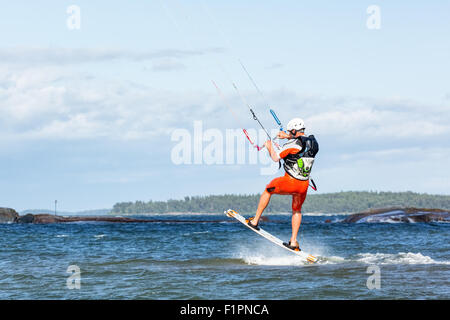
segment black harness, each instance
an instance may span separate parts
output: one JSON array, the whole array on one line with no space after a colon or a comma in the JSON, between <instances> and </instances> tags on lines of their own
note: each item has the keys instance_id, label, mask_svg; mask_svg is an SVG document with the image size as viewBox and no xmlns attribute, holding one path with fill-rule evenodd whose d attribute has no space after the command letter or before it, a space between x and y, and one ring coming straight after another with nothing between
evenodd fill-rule
<instances>
[{"instance_id":1,"label":"black harness","mask_svg":"<svg viewBox=\"0 0 450 320\"><path fill-rule=\"evenodd\" d=\"M303 157L314 158L317 153L318 153L319 149L319 145L317 141L314 136L315 135L311 135L307 137L305 136L301 136L297 138L295 144L297 144L301 149L299 153L295 154L290 154L284 159L285 163L285 167L287 165L292 165L298 162L297 161L297 160Z\"/></svg>"},{"instance_id":2,"label":"black harness","mask_svg":"<svg viewBox=\"0 0 450 320\"><path fill-rule=\"evenodd\" d=\"M283 166L286 172L294 178L298 178L290 171L294 168L300 168L301 172L304 177L309 176L308 170L309 171L311 170L311 166L305 166L305 161L311 163L311 158L314 159L319 150L319 145L317 141L313 135L307 136L309 137L303 136L299 137L292 143L298 146L301 151L295 154L290 154L285 157ZM313 180L311 178L312 186L311 187L315 190L318 190ZM280 162L280 168L281 166L281 160ZM293 170L296 171L296 169Z\"/></svg>"},{"instance_id":3,"label":"black harness","mask_svg":"<svg viewBox=\"0 0 450 320\"><path fill-rule=\"evenodd\" d=\"M302 136L301 135L298 139L297 137L297 143L299 143L299 141L302 148L300 157L309 157L314 158L317 153L318 153L319 149L319 145L317 141L314 136L315 135L309 135L308 137Z\"/></svg>"}]
</instances>

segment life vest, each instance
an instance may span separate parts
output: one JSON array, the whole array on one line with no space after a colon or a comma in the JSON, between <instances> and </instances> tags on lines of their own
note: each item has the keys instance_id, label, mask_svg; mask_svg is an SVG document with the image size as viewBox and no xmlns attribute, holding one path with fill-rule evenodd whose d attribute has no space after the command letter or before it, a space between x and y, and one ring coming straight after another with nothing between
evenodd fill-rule
<instances>
[{"instance_id":1,"label":"life vest","mask_svg":"<svg viewBox=\"0 0 450 320\"><path fill-rule=\"evenodd\" d=\"M309 178L314 161L314 159L319 150L319 146L317 141L313 135L307 136L301 136L297 138L289 140L283 147L283 150L294 148L300 151L297 153L291 153L287 155L284 159L284 163L283 167L288 174L294 178L300 180L308 180Z\"/></svg>"}]
</instances>

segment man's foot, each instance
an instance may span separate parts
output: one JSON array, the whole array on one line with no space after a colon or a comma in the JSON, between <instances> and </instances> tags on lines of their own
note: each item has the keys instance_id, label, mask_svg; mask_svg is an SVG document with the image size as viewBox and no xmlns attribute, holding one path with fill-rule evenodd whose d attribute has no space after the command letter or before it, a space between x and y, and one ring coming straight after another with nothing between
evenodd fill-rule
<instances>
[{"instance_id":1,"label":"man's foot","mask_svg":"<svg viewBox=\"0 0 450 320\"><path fill-rule=\"evenodd\" d=\"M290 243L285 243L284 241L283 245L292 250L297 251L301 251L300 247L299 249L299 244L296 242L292 244L291 245L291 241L288 242Z\"/></svg>"},{"instance_id":2,"label":"man's foot","mask_svg":"<svg viewBox=\"0 0 450 320\"><path fill-rule=\"evenodd\" d=\"M247 224L252 228L259 231L261 229L257 226L259 225L257 223L256 225L251 222L254 218L255 217L250 217L252 218L247 219Z\"/></svg>"}]
</instances>

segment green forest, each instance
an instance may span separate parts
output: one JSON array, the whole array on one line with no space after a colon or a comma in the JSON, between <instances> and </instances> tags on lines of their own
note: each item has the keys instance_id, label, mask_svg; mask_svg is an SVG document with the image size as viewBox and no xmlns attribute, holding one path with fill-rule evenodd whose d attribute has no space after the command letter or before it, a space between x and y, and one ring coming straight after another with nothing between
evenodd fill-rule
<instances>
[{"instance_id":1,"label":"green forest","mask_svg":"<svg viewBox=\"0 0 450 320\"><path fill-rule=\"evenodd\" d=\"M397 206L406 207L450 209L450 196L444 195L438 195L422 194L410 192L350 192L344 192L321 194L309 194L302 208L302 212L307 213L354 213L377 208L384 208ZM259 199L259 194L249 195L240 195L227 194L223 195L214 195L186 197L182 200L121 202L114 205L111 214L135 214L176 212L187 213L193 212L198 213L221 213L225 210L232 208L242 213L254 213L256 209ZM291 212L291 196L273 195L271 201L265 212L280 213Z\"/></svg>"}]
</instances>

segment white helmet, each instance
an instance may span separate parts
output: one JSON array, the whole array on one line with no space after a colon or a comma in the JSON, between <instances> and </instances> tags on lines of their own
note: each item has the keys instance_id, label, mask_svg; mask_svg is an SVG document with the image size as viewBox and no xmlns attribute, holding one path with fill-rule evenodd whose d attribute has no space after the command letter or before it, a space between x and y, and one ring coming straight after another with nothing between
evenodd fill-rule
<instances>
[{"instance_id":1,"label":"white helmet","mask_svg":"<svg viewBox=\"0 0 450 320\"><path fill-rule=\"evenodd\" d=\"M288 122L287 127L287 131L295 130L297 131L304 132L305 128L305 126L304 121L300 118L294 118Z\"/></svg>"}]
</instances>

